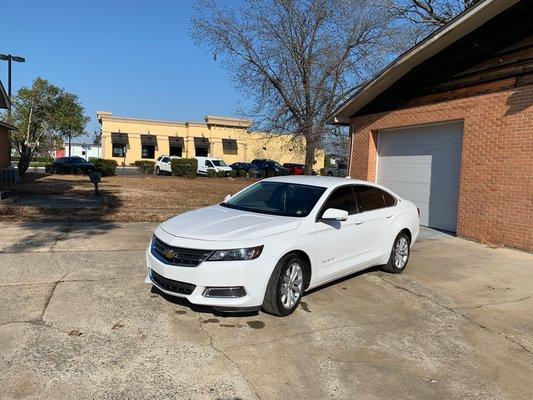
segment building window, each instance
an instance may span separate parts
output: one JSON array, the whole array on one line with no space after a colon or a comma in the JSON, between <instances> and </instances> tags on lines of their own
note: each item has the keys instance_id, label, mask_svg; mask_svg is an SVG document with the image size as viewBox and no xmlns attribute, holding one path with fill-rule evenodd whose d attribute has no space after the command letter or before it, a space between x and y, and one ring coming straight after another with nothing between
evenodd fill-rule
<instances>
[{"instance_id":1,"label":"building window","mask_svg":"<svg viewBox=\"0 0 533 400\"><path fill-rule=\"evenodd\" d=\"M207 157L209 152L209 145L210 147L209 139L202 137L196 137L194 138L195 150L195 155L198 156L203 157Z\"/></svg>"},{"instance_id":2,"label":"building window","mask_svg":"<svg viewBox=\"0 0 533 400\"><path fill-rule=\"evenodd\" d=\"M115 157L121 157L121 158L125 157L126 151L125 145L123 144L121 144L113 143L112 148L112 156Z\"/></svg>"},{"instance_id":3,"label":"building window","mask_svg":"<svg viewBox=\"0 0 533 400\"><path fill-rule=\"evenodd\" d=\"M237 141L234 139L222 139L223 151L224 154L236 155L238 154L238 150Z\"/></svg>"},{"instance_id":4,"label":"building window","mask_svg":"<svg viewBox=\"0 0 533 400\"><path fill-rule=\"evenodd\" d=\"M146 159L153 159L155 155L155 146L153 145L142 145L141 154L141 158Z\"/></svg>"},{"instance_id":5,"label":"building window","mask_svg":"<svg viewBox=\"0 0 533 400\"><path fill-rule=\"evenodd\" d=\"M175 146L171 146L173 147L170 147L169 152L170 154L168 155L173 156L182 157L182 147Z\"/></svg>"}]
</instances>

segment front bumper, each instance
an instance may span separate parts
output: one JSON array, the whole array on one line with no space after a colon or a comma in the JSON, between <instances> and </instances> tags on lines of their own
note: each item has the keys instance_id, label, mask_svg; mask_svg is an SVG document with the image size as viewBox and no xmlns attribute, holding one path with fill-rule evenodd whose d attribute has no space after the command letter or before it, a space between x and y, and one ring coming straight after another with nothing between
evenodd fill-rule
<instances>
[{"instance_id":1,"label":"front bumper","mask_svg":"<svg viewBox=\"0 0 533 400\"><path fill-rule=\"evenodd\" d=\"M267 284L276 261L264 252L257 259L248 261L205 261L195 267L184 267L165 264L152 255L149 246L146 251L147 275L145 282L152 284L164 293L171 296L187 298L192 304L229 308L245 308L258 307L262 305ZM242 297L233 298L225 297L205 297L203 293L207 287L239 287L244 287L246 294ZM175 290L171 291L156 282L157 280L152 276L151 271L166 279L195 286L190 294L179 293Z\"/></svg>"}]
</instances>

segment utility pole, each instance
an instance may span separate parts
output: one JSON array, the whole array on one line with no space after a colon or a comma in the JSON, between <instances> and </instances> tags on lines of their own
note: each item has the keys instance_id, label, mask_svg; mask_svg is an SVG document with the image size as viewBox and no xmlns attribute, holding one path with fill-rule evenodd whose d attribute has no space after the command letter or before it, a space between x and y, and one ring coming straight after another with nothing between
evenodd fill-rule
<instances>
[{"instance_id":1,"label":"utility pole","mask_svg":"<svg viewBox=\"0 0 533 400\"><path fill-rule=\"evenodd\" d=\"M11 116L11 107L12 85L12 62L21 62L21 63L25 62L25 58L18 56L14 56L10 54L0 54L0 60L7 61L8 63L8 94L9 102L8 115ZM8 166L12 165L11 164L11 141L9 141L8 146Z\"/></svg>"}]
</instances>

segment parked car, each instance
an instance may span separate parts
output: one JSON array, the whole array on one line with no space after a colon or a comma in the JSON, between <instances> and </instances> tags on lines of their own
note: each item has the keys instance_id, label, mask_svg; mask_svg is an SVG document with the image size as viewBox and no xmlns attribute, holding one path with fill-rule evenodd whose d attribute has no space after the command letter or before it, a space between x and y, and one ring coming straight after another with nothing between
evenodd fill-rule
<instances>
[{"instance_id":1,"label":"parked car","mask_svg":"<svg viewBox=\"0 0 533 400\"><path fill-rule=\"evenodd\" d=\"M241 162L237 162L230 165L230 167L238 173L238 171L242 170L246 171L246 177L258 177L260 174L259 170L258 170L254 164Z\"/></svg>"},{"instance_id":2,"label":"parked car","mask_svg":"<svg viewBox=\"0 0 533 400\"><path fill-rule=\"evenodd\" d=\"M324 168L324 170L323 175L328 176L342 177L346 177L347 175L347 163L345 162L339 162L332 167L328 167Z\"/></svg>"},{"instance_id":3,"label":"parked car","mask_svg":"<svg viewBox=\"0 0 533 400\"><path fill-rule=\"evenodd\" d=\"M217 173L221 171L223 172L228 176L233 169L227 165L223 160L215 158L207 157L195 157L198 162L197 173L203 175L207 175L207 169L214 169Z\"/></svg>"},{"instance_id":4,"label":"parked car","mask_svg":"<svg viewBox=\"0 0 533 400\"><path fill-rule=\"evenodd\" d=\"M283 166L284 167L288 169L290 174L293 175L303 175L305 171L305 165L301 164L289 163L284 163Z\"/></svg>"},{"instance_id":5,"label":"parked car","mask_svg":"<svg viewBox=\"0 0 533 400\"><path fill-rule=\"evenodd\" d=\"M402 273L408 263L411 247L416 240L419 230L419 214L415 205L384 187L369 182L318 176L286 176L265 179L255 183L232 196L228 195L220 204L178 215L158 226L146 251L147 275L146 281L168 295L187 298L191 303L212 306L220 309L263 310L274 315L283 316L291 314L298 305L304 292L342 277L376 265L391 273Z\"/></svg>"},{"instance_id":6,"label":"parked car","mask_svg":"<svg viewBox=\"0 0 533 400\"><path fill-rule=\"evenodd\" d=\"M158 176L159 175L166 173L172 174L171 166L171 163L172 159L176 158L180 158L181 157L173 156L162 155L157 158L155 165L155 172Z\"/></svg>"},{"instance_id":7,"label":"parked car","mask_svg":"<svg viewBox=\"0 0 533 400\"><path fill-rule=\"evenodd\" d=\"M290 175L290 171L277 162L272 160L264 159L254 159L251 163L259 170L264 171L264 175L267 177L277 176L284 175Z\"/></svg>"},{"instance_id":8,"label":"parked car","mask_svg":"<svg viewBox=\"0 0 533 400\"><path fill-rule=\"evenodd\" d=\"M76 156L69 157L63 157L56 159L53 163L46 166L45 170L50 173L67 174L81 174L79 173L88 174L96 170L95 165L85 160L84 158Z\"/></svg>"}]
</instances>

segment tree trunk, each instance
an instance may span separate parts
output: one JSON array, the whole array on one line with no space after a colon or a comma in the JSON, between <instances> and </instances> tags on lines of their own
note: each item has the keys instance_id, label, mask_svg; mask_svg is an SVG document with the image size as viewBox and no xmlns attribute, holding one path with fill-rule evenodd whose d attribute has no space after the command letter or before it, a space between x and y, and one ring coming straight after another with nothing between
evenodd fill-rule
<instances>
[{"instance_id":1,"label":"tree trunk","mask_svg":"<svg viewBox=\"0 0 533 400\"><path fill-rule=\"evenodd\" d=\"M32 151L30 147L25 145L23 145L21 149L20 155L20 159L18 163L19 176L22 177L25 173L29 167L32 155Z\"/></svg>"},{"instance_id":2,"label":"tree trunk","mask_svg":"<svg viewBox=\"0 0 533 400\"><path fill-rule=\"evenodd\" d=\"M317 144L315 140L308 140L310 139L306 140L305 159L305 175L311 175L312 169L315 162L315 159Z\"/></svg>"}]
</instances>

